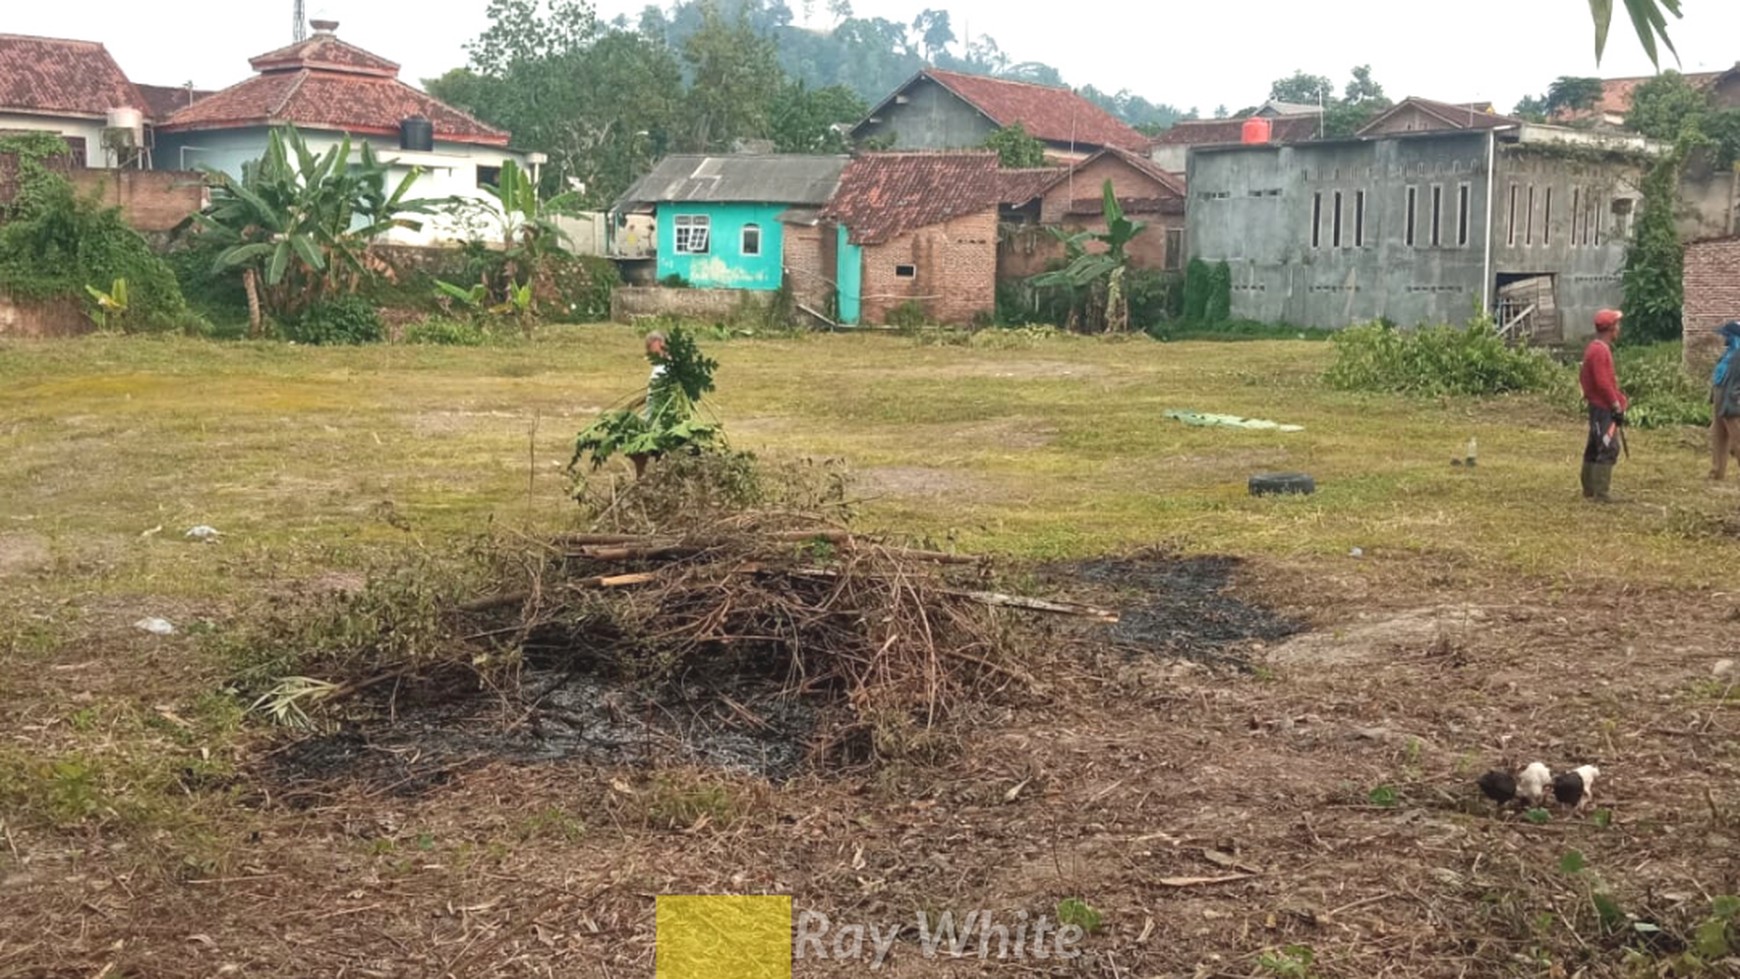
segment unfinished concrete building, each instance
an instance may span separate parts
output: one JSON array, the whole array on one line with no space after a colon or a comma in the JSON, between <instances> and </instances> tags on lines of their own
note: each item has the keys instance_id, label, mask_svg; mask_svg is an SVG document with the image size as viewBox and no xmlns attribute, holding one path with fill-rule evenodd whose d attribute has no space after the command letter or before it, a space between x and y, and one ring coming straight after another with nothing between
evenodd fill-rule
<instances>
[{"instance_id":1,"label":"unfinished concrete building","mask_svg":"<svg viewBox=\"0 0 1740 979\"><path fill-rule=\"evenodd\" d=\"M1488 308L1502 326L1545 343L1588 334L1595 311L1622 302L1621 271L1644 168L1654 147L1640 139L1521 124L1471 130L1420 131L1288 145L1258 144L1191 148L1188 164L1190 257L1229 263L1232 273L1231 311L1238 318L1332 329L1382 318L1403 326L1465 322L1476 308Z\"/></svg>"}]
</instances>

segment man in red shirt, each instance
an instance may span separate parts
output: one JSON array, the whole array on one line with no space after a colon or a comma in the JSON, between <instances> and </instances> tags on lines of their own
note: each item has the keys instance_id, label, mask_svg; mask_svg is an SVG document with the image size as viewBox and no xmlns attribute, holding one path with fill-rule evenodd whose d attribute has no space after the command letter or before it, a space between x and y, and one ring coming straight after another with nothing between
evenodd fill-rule
<instances>
[{"instance_id":1,"label":"man in red shirt","mask_svg":"<svg viewBox=\"0 0 1740 979\"><path fill-rule=\"evenodd\" d=\"M1581 387L1588 406L1589 426L1582 470L1582 487L1585 498L1603 502L1608 501L1613 470L1620 453L1622 435L1620 429L1626 424L1625 411L1629 402L1619 387L1611 348L1619 336L1622 313L1605 308L1594 316L1596 336L1587 347L1580 370Z\"/></svg>"}]
</instances>

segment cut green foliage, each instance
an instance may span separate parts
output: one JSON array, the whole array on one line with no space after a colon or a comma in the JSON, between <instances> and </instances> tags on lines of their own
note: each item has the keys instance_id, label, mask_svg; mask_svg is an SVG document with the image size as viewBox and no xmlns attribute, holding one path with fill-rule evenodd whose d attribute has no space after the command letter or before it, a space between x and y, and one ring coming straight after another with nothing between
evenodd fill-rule
<instances>
[{"instance_id":1,"label":"cut green foliage","mask_svg":"<svg viewBox=\"0 0 1740 979\"><path fill-rule=\"evenodd\" d=\"M1559 368L1540 351L1509 346L1486 317L1478 317L1465 327L1435 326L1404 332L1386 324L1374 323L1348 328L1334 338L1337 360L1324 376L1328 385L1339 390L1383 391L1426 396L1459 395L1487 396L1513 392L1545 390L1559 373Z\"/></svg>"},{"instance_id":2,"label":"cut green foliage","mask_svg":"<svg viewBox=\"0 0 1740 979\"><path fill-rule=\"evenodd\" d=\"M1385 808L1394 808L1399 802L1399 793L1395 787L1387 784L1376 787L1369 793L1368 798L1372 805Z\"/></svg>"},{"instance_id":3,"label":"cut green foliage","mask_svg":"<svg viewBox=\"0 0 1740 979\"><path fill-rule=\"evenodd\" d=\"M1102 913L1082 899L1072 897L1060 901L1055 908L1059 925L1073 925L1081 928L1084 933L1092 934L1098 931L1103 923Z\"/></svg>"},{"instance_id":4,"label":"cut green foliage","mask_svg":"<svg viewBox=\"0 0 1740 979\"><path fill-rule=\"evenodd\" d=\"M716 447L723 439L719 426L699 416L699 402L715 388L712 377L718 363L702 354L689 332L675 327L666 335L665 354L657 361L665 368L649 385L643 413L623 408L608 412L578 434L568 470L579 479L581 461L590 456L590 468L595 471L614 456L655 457L686 448Z\"/></svg>"}]
</instances>

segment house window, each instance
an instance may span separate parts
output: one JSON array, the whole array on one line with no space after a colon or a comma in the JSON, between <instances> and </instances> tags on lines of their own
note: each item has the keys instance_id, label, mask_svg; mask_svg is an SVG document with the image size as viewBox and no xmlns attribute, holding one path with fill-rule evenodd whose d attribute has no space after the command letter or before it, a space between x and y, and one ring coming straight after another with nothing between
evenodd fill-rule
<instances>
[{"instance_id":1,"label":"house window","mask_svg":"<svg viewBox=\"0 0 1740 979\"><path fill-rule=\"evenodd\" d=\"M710 217L698 215L679 215L674 220L674 249L677 254L692 254L699 255L708 254L710 250Z\"/></svg>"},{"instance_id":2,"label":"house window","mask_svg":"<svg viewBox=\"0 0 1740 979\"><path fill-rule=\"evenodd\" d=\"M1616 198L1611 205L1614 216L1613 234L1616 239L1625 240L1629 233L1630 218L1633 208L1633 201L1628 198Z\"/></svg>"},{"instance_id":3,"label":"house window","mask_svg":"<svg viewBox=\"0 0 1740 979\"><path fill-rule=\"evenodd\" d=\"M1572 225L1569 243L1573 248L1578 244L1581 227L1582 214L1581 201L1581 188L1573 188L1572 213Z\"/></svg>"},{"instance_id":4,"label":"house window","mask_svg":"<svg viewBox=\"0 0 1740 979\"><path fill-rule=\"evenodd\" d=\"M1313 193L1311 224L1311 243L1313 248L1321 247L1322 193Z\"/></svg>"},{"instance_id":5,"label":"house window","mask_svg":"<svg viewBox=\"0 0 1740 979\"><path fill-rule=\"evenodd\" d=\"M1405 245L1412 248L1415 244L1416 238L1417 187L1407 187L1406 192L1405 225Z\"/></svg>"},{"instance_id":6,"label":"house window","mask_svg":"<svg viewBox=\"0 0 1740 979\"><path fill-rule=\"evenodd\" d=\"M1543 246L1551 245L1552 216L1553 190L1550 186L1544 189L1543 210Z\"/></svg>"},{"instance_id":7,"label":"house window","mask_svg":"<svg viewBox=\"0 0 1740 979\"><path fill-rule=\"evenodd\" d=\"M895 267L895 275L899 278L906 278L910 279L916 277L916 269L915 265L907 264L897 264Z\"/></svg>"},{"instance_id":8,"label":"house window","mask_svg":"<svg viewBox=\"0 0 1740 979\"><path fill-rule=\"evenodd\" d=\"M82 168L88 166L87 143L85 137L63 136L62 139L68 147L73 168Z\"/></svg>"},{"instance_id":9,"label":"house window","mask_svg":"<svg viewBox=\"0 0 1740 979\"><path fill-rule=\"evenodd\" d=\"M1593 191L1584 195L1583 210L1583 224L1581 242L1582 246L1587 246L1591 243L1591 239L1598 212Z\"/></svg>"},{"instance_id":10,"label":"house window","mask_svg":"<svg viewBox=\"0 0 1740 979\"><path fill-rule=\"evenodd\" d=\"M761 252L761 229L759 225L751 223L744 226L741 239L741 254L745 256L759 256Z\"/></svg>"},{"instance_id":11,"label":"house window","mask_svg":"<svg viewBox=\"0 0 1740 979\"><path fill-rule=\"evenodd\" d=\"M1183 267L1184 244L1184 228L1168 228L1165 235L1164 269L1168 271L1177 271Z\"/></svg>"},{"instance_id":12,"label":"house window","mask_svg":"<svg viewBox=\"0 0 1740 979\"><path fill-rule=\"evenodd\" d=\"M1507 245L1513 247L1516 243L1516 220L1519 188L1515 184L1511 184L1509 190L1509 197L1507 221Z\"/></svg>"},{"instance_id":13,"label":"house window","mask_svg":"<svg viewBox=\"0 0 1740 979\"><path fill-rule=\"evenodd\" d=\"M1528 188L1527 199L1527 209L1525 220L1525 245L1532 246L1533 242L1533 219L1535 200L1535 186L1531 184Z\"/></svg>"},{"instance_id":14,"label":"house window","mask_svg":"<svg viewBox=\"0 0 1740 979\"><path fill-rule=\"evenodd\" d=\"M1364 234L1366 193L1363 189L1355 193L1354 220L1354 247L1364 247Z\"/></svg>"},{"instance_id":15,"label":"house window","mask_svg":"<svg viewBox=\"0 0 1740 979\"><path fill-rule=\"evenodd\" d=\"M1459 247L1466 247L1469 241L1470 223L1470 199L1471 193L1469 184L1464 183L1458 187L1458 218L1457 241Z\"/></svg>"},{"instance_id":16,"label":"house window","mask_svg":"<svg viewBox=\"0 0 1740 979\"><path fill-rule=\"evenodd\" d=\"M1432 207L1430 231L1430 242L1433 247L1438 247L1441 243L1442 191L1442 186L1434 185L1432 189Z\"/></svg>"},{"instance_id":17,"label":"house window","mask_svg":"<svg viewBox=\"0 0 1740 979\"><path fill-rule=\"evenodd\" d=\"M1332 247L1340 248L1342 244L1342 194L1339 190L1333 193L1332 242Z\"/></svg>"},{"instance_id":18,"label":"house window","mask_svg":"<svg viewBox=\"0 0 1740 979\"><path fill-rule=\"evenodd\" d=\"M1594 229L1594 238L1593 242L1596 247L1601 246L1602 234L1605 229L1605 209L1597 205L1591 204L1594 211L1593 219Z\"/></svg>"},{"instance_id":19,"label":"house window","mask_svg":"<svg viewBox=\"0 0 1740 979\"><path fill-rule=\"evenodd\" d=\"M499 187L502 168L498 166L477 165L476 186L480 188L487 187Z\"/></svg>"}]
</instances>

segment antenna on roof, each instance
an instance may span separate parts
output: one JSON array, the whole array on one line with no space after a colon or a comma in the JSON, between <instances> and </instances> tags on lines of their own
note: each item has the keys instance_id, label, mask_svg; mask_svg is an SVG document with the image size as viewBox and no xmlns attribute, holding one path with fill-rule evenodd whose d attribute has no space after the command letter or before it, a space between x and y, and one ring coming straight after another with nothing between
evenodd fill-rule
<instances>
[{"instance_id":1,"label":"antenna on roof","mask_svg":"<svg viewBox=\"0 0 1740 979\"><path fill-rule=\"evenodd\" d=\"M293 0L293 41L299 43L305 40L307 35L305 8L305 0Z\"/></svg>"}]
</instances>

